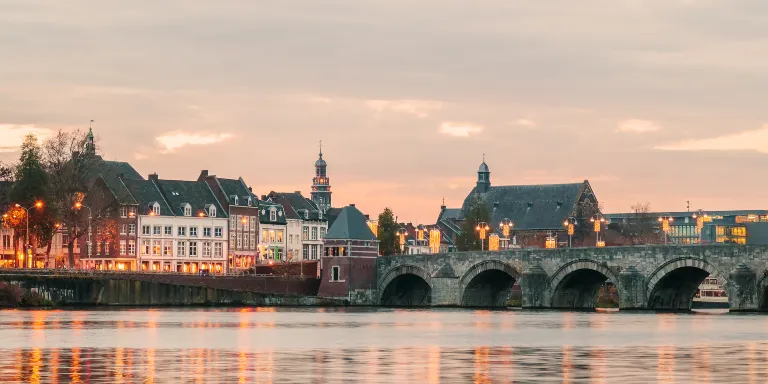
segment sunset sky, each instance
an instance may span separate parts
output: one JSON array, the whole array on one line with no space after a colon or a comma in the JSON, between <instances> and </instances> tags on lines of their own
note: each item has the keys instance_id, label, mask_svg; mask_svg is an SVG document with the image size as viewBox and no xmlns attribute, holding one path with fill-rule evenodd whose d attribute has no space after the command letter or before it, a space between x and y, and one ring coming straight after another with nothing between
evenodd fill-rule
<instances>
[{"instance_id":1,"label":"sunset sky","mask_svg":"<svg viewBox=\"0 0 768 384\"><path fill-rule=\"evenodd\" d=\"M15 161L21 139L28 131L43 137L58 129L86 129L91 118L105 158L128 161L142 174L157 172L164 179L195 179L202 168L222 177L242 177L259 193L301 190L308 196L320 139L328 166L335 206L352 203L373 216L389 205L401 220L428 223L435 221L443 196L448 206L458 206L472 187L484 153L495 185L577 182L588 178L607 212L625 211L635 202L649 202L654 210L685 210L688 199L692 208L717 209L766 208L768 141L768 1L762 0L484 0L466 1L444 0L189 0L77 1L3 0L0 11L0 161Z\"/></svg>"}]
</instances>

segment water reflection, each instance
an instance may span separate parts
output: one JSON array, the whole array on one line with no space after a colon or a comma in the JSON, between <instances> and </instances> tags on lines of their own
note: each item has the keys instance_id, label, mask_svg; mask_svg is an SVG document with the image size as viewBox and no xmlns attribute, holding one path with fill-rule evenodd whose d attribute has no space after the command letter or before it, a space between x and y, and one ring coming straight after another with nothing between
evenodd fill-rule
<instances>
[{"instance_id":1,"label":"water reflection","mask_svg":"<svg viewBox=\"0 0 768 384\"><path fill-rule=\"evenodd\" d=\"M204 383L285 383L356 382L377 383L400 382L439 383L467 382L482 383L534 382L546 379L570 383L591 382L652 382L673 383L766 382L768 350L766 320L760 316L594 313L436 310L432 311L341 309L312 310L263 308L239 310L64 311L5 311L0 318L0 383L154 383L177 382Z\"/></svg>"}]
</instances>

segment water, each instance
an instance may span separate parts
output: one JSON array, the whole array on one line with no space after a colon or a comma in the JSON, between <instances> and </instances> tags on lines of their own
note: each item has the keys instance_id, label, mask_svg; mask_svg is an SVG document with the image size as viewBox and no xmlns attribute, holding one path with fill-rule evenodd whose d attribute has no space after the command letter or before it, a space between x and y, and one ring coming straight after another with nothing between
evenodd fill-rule
<instances>
[{"instance_id":1,"label":"water","mask_svg":"<svg viewBox=\"0 0 768 384\"><path fill-rule=\"evenodd\" d=\"M755 383L768 381L768 316L726 314L715 312L691 314L618 313L591 313L518 311L251 308L245 309L190 309L32 311L0 311L0 383L236 383L311 383L328 382L351 383L448 383L575 382Z\"/></svg>"}]
</instances>

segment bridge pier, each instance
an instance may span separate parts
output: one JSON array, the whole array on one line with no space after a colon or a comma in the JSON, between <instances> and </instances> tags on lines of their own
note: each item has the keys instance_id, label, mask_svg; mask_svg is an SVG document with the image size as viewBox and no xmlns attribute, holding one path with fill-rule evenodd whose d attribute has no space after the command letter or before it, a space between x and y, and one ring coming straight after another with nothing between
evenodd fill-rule
<instances>
[{"instance_id":1,"label":"bridge pier","mask_svg":"<svg viewBox=\"0 0 768 384\"><path fill-rule=\"evenodd\" d=\"M449 263L445 263L433 274L431 279L432 283L432 297L431 306L458 306L460 294L459 289L459 278Z\"/></svg>"},{"instance_id":2,"label":"bridge pier","mask_svg":"<svg viewBox=\"0 0 768 384\"><path fill-rule=\"evenodd\" d=\"M728 296L730 311L758 311L760 308L760 295L758 291L757 277L755 272L742 263L730 272L725 288Z\"/></svg>"},{"instance_id":3,"label":"bridge pier","mask_svg":"<svg viewBox=\"0 0 768 384\"><path fill-rule=\"evenodd\" d=\"M637 270L635 266L631 265L620 272L617 284L616 283L619 296L619 306L620 310L642 309L646 307L645 280L645 276Z\"/></svg>"},{"instance_id":4,"label":"bridge pier","mask_svg":"<svg viewBox=\"0 0 768 384\"><path fill-rule=\"evenodd\" d=\"M522 307L531 309L540 308L550 308L550 279L546 272L539 263L529 266L523 273L520 285L522 292Z\"/></svg>"}]
</instances>

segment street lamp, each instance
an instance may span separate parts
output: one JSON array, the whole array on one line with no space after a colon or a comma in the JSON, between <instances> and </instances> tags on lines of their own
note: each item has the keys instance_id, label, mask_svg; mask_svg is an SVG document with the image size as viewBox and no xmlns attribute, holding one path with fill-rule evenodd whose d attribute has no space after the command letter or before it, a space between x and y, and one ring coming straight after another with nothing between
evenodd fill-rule
<instances>
[{"instance_id":1,"label":"street lamp","mask_svg":"<svg viewBox=\"0 0 768 384\"><path fill-rule=\"evenodd\" d=\"M499 224L499 228L504 237L506 241L506 246L507 250L509 248L510 240L511 229L513 225L512 221L508 218L505 218L501 220Z\"/></svg>"},{"instance_id":2,"label":"street lamp","mask_svg":"<svg viewBox=\"0 0 768 384\"><path fill-rule=\"evenodd\" d=\"M401 251L401 254L404 254L405 244L405 237L407 233L406 229L405 228L402 228L398 229L397 234L399 238L399 242Z\"/></svg>"},{"instance_id":3,"label":"street lamp","mask_svg":"<svg viewBox=\"0 0 768 384\"><path fill-rule=\"evenodd\" d=\"M698 233L698 238L699 244L701 244L703 239L703 231L704 221L708 221L709 217L708 214L699 209L698 212L693 214L692 216L696 221L696 226Z\"/></svg>"},{"instance_id":4,"label":"street lamp","mask_svg":"<svg viewBox=\"0 0 768 384\"><path fill-rule=\"evenodd\" d=\"M29 210L32 208L37 208L39 209L43 207L43 201L36 201L34 205L28 208L24 207L17 203L15 207L24 209L26 213L26 221L25 244L24 249L25 257L29 258L28 251L30 247L29 240Z\"/></svg>"},{"instance_id":5,"label":"street lamp","mask_svg":"<svg viewBox=\"0 0 768 384\"><path fill-rule=\"evenodd\" d=\"M481 223L478 223L475 229L478 233L479 236L481 240L481 251L485 250L484 249L484 239L485 241L487 235L490 228L487 223L483 222L479 222Z\"/></svg>"},{"instance_id":6,"label":"street lamp","mask_svg":"<svg viewBox=\"0 0 768 384\"><path fill-rule=\"evenodd\" d=\"M575 229L576 221L574 217L570 217L564 221L563 225L566 227L567 233L569 237L569 248L572 247L572 237L575 231Z\"/></svg>"},{"instance_id":7,"label":"street lamp","mask_svg":"<svg viewBox=\"0 0 768 384\"><path fill-rule=\"evenodd\" d=\"M426 233L424 226L420 225L417 225L416 230L417 238L416 236L417 246L422 245L425 239L425 231Z\"/></svg>"},{"instance_id":8,"label":"street lamp","mask_svg":"<svg viewBox=\"0 0 768 384\"><path fill-rule=\"evenodd\" d=\"M668 214L658 218L658 221L662 223L662 230L664 234L664 244L666 245L668 242L668 233L670 230L670 222L672 222L675 220Z\"/></svg>"},{"instance_id":9,"label":"street lamp","mask_svg":"<svg viewBox=\"0 0 768 384\"><path fill-rule=\"evenodd\" d=\"M594 225L594 230L596 234L596 247L601 247L605 246L605 242L600 240L600 232L602 228L602 224L607 222L602 214L598 212L591 217L590 220Z\"/></svg>"},{"instance_id":10,"label":"street lamp","mask_svg":"<svg viewBox=\"0 0 768 384\"><path fill-rule=\"evenodd\" d=\"M87 255L90 260L91 256L91 229L92 211L90 207L85 205L80 202L76 202L73 207L77 210L81 210L83 208L87 208L89 212L88 219L88 232L87 251ZM150 213L153 214L152 210Z\"/></svg>"}]
</instances>

